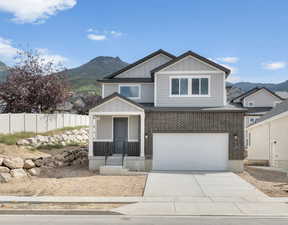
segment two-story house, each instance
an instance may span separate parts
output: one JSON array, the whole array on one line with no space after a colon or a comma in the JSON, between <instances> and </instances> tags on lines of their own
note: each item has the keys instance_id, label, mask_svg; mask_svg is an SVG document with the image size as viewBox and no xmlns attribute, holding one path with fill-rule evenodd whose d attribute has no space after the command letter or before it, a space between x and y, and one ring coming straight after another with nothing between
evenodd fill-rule
<instances>
[{"instance_id":1,"label":"two-story house","mask_svg":"<svg viewBox=\"0 0 288 225\"><path fill-rule=\"evenodd\" d=\"M247 109L247 111L245 115L245 143L246 147L247 147L249 143L249 139L247 131L247 127L255 123L257 119L258 119L264 115L272 109L279 103L281 103L284 99L272 91L264 87L256 87L242 94L231 100L231 103Z\"/></svg>"},{"instance_id":2,"label":"two-story house","mask_svg":"<svg viewBox=\"0 0 288 225\"><path fill-rule=\"evenodd\" d=\"M159 50L114 73L99 81L102 85L102 100L97 106L90 110L90 133L89 156L89 166L91 170L96 170L105 165L115 164L117 161L126 168L133 170L228 170L239 171L243 170L244 148L244 117L245 109L227 104L225 82L230 73L230 70L193 52L189 51L177 57L163 50Z\"/></svg>"}]
</instances>

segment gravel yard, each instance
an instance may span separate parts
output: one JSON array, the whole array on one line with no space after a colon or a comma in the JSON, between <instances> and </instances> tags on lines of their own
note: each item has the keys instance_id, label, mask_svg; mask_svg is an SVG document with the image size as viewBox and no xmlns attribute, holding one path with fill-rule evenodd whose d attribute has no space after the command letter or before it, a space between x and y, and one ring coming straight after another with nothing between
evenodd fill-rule
<instances>
[{"instance_id":1,"label":"gravel yard","mask_svg":"<svg viewBox=\"0 0 288 225\"><path fill-rule=\"evenodd\" d=\"M244 172L239 174L238 175L248 182L250 183L266 194L271 197L288 197L288 179L287 175L284 174L279 172L270 171L266 171L258 169L246 167Z\"/></svg>"},{"instance_id":2,"label":"gravel yard","mask_svg":"<svg viewBox=\"0 0 288 225\"><path fill-rule=\"evenodd\" d=\"M102 176L90 171L85 167L66 167L64 168L55 168L42 172L40 177L31 177L6 183L1 183L0 188L0 195L34 196L107 196L142 196L146 181L146 175L120 176Z\"/></svg>"}]
</instances>

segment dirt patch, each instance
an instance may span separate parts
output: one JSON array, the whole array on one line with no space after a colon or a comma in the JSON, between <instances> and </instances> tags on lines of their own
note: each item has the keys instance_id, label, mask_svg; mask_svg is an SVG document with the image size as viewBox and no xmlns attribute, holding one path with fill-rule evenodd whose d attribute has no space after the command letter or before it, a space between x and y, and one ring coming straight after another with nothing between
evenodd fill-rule
<instances>
[{"instance_id":1,"label":"dirt patch","mask_svg":"<svg viewBox=\"0 0 288 225\"><path fill-rule=\"evenodd\" d=\"M107 196L142 196L146 181L146 175L132 176L102 176L90 171L85 167L66 167L64 168L50 168L43 172L40 177L30 177L25 179L13 181L9 183L4 183L0 185L0 195L34 196Z\"/></svg>"},{"instance_id":2,"label":"dirt patch","mask_svg":"<svg viewBox=\"0 0 288 225\"><path fill-rule=\"evenodd\" d=\"M237 174L251 184L253 185L266 194L271 197L288 197L288 176L283 173L271 171L267 171L259 169L252 168L246 167L243 173Z\"/></svg>"},{"instance_id":3,"label":"dirt patch","mask_svg":"<svg viewBox=\"0 0 288 225\"><path fill-rule=\"evenodd\" d=\"M14 145L10 145L0 144L0 155L4 155L8 157L19 157L24 159L27 158L35 158L51 156L49 154L36 150L27 149L26 147Z\"/></svg>"},{"instance_id":4,"label":"dirt patch","mask_svg":"<svg viewBox=\"0 0 288 225\"><path fill-rule=\"evenodd\" d=\"M59 210L62 209L71 209L76 210L74 209L83 210L91 209L99 211L106 211L125 205L123 204L109 204L89 203L80 203L82 204L76 203L27 203L2 203L4 204L0 204L0 212L1 210L14 209L28 209L26 210L44 209L42 210L49 209Z\"/></svg>"}]
</instances>

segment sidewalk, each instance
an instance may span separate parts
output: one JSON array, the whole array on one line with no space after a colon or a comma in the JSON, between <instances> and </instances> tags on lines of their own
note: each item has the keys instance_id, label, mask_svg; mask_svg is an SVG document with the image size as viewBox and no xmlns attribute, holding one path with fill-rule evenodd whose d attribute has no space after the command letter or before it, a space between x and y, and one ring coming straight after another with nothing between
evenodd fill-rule
<instances>
[{"instance_id":1,"label":"sidewalk","mask_svg":"<svg viewBox=\"0 0 288 225\"><path fill-rule=\"evenodd\" d=\"M288 216L288 198L261 198L257 197L253 198L237 197L232 198L228 197L163 197L56 197L48 196L34 197L6 196L0 196L0 203L83 203L119 203L128 204L117 208L115 208L109 211L100 213L115 214L121 214L135 216L139 215L144 216L167 215L171 216L182 215L193 216L198 215L241 216ZM41 214L45 211L49 214L60 213L52 210L35 210L28 211L30 210L10 210L7 214ZM88 214L99 213L99 212L91 210L65 210L63 214L73 214L77 213L84 214Z\"/></svg>"}]
</instances>

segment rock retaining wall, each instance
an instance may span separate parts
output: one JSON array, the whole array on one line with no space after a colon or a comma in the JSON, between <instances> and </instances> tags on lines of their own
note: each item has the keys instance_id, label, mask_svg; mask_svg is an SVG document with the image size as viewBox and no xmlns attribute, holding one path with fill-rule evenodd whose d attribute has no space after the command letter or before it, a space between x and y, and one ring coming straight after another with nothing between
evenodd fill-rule
<instances>
[{"instance_id":1,"label":"rock retaining wall","mask_svg":"<svg viewBox=\"0 0 288 225\"><path fill-rule=\"evenodd\" d=\"M88 165L88 150L86 147L82 147L74 150L66 150L54 156L42 158L44 157L33 159L24 159L17 157L8 157L0 154L0 182L4 183L8 182L13 179L29 177L34 176L39 176L41 173L41 169L45 167L46 168L53 168L69 166L76 165Z\"/></svg>"}]
</instances>

